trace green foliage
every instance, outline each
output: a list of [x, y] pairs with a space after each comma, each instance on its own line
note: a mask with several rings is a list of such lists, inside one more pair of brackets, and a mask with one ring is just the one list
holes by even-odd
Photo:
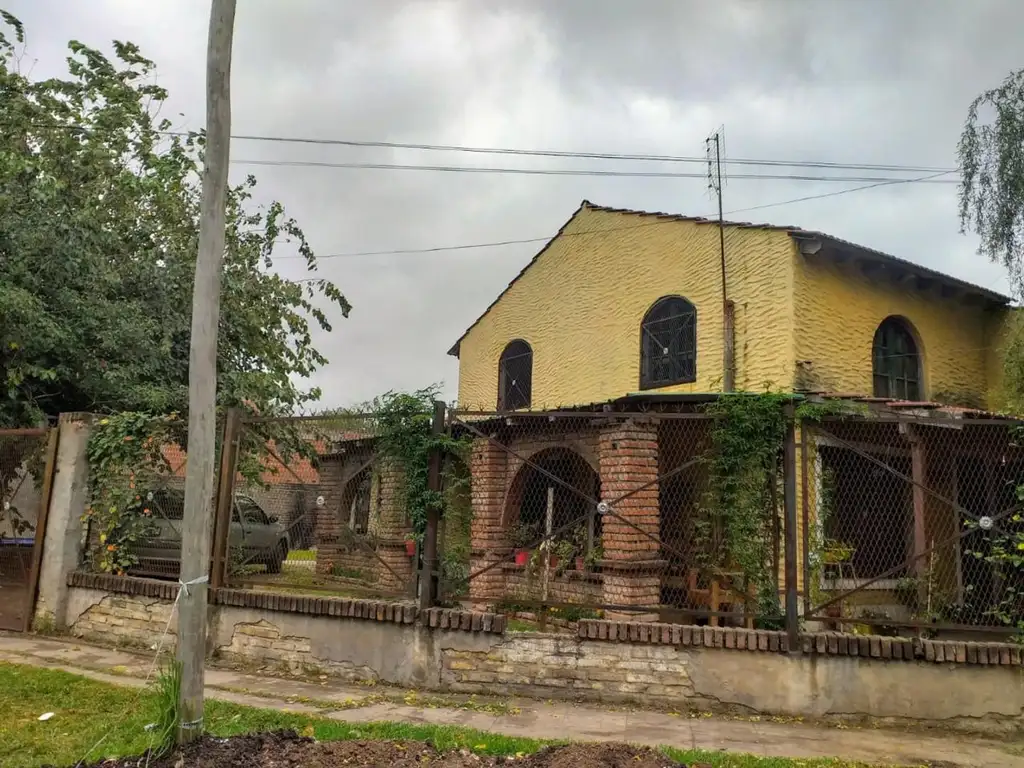
[[[0, 34], [0, 308], [0, 426], [33, 425], [64, 411], [184, 413], [187, 405], [191, 296], [197, 247], [203, 135], [170, 136], [171, 122], [158, 117], [168, 95], [157, 83], [155, 66], [130, 42], [115, 42], [112, 58], [77, 41], [69, 42], [68, 73], [62, 78], [34, 80], [17, 69], [24, 32], [16, 18], [3, 14], [8, 34]], [[229, 188], [218, 353], [218, 405], [239, 405], [265, 416], [291, 413], [319, 397], [318, 389], [301, 389], [299, 382], [327, 362], [311, 340], [315, 328], [331, 331], [330, 312], [349, 313], [349, 303], [331, 282], [317, 277], [290, 281], [270, 271], [282, 248], [303, 257], [307, 272], [315, 273], [318, 262], [300, 227], [276, 201], [259, 207], [253, 201], [255, 178]]]
[[151, 499], [142, 497], [159, 487], [158, 482], [172, 471], [163, 453], [169, 435], [179, 422], [176, 415], [156, 417], [143, 413], [128, 412], [105, 417], [94, 424], [87, 447], [89, 466], [89, 502], [83, 518], [100, 546], [93, 554], [93, 567], [99, 571], [121, 574], [138, 562], [131, 545], [151, 534], [153, 530]]
[[390, 392], [374, 400], [370, 405], [376, 438], [375, 448], [383, 463], [391, 462], [399, 471], [401, 479], [399, 490], [401, 504], [413, 524], [414, 538], [421, 542], [425, 529], [428, 509], [436, 508], [443, 514], [446, 504], [445, 493], [428, 488], [430, 460], [435, 451], [443, 456], [449, 454], [465, 459], [470, 443], [465, 439], [453, 438], [445, 431], [435, 435], [432, 430], [434, 403], [440, 390], [436, 386], [410, 393]]
[[985, 91], [971, 103], [958, 147], [961, 182], [959, 194], [961, 227], [973, 229], [980, 235], [979, 252], [1006, 267], [1018, 294], [1024, 286], [1024, 254], [1021, 249], [1024, 232], [1024, 69], [1009, 75], [999, 87]]
[[181, 721], [181, 706], [180, 699], [182, 676], [182, 663], [173, 659], [167, 661], [155, 683], [156, 702], [158, 715], [154, 724], [155, 742], [150, 756], [158, 758], [168, 755], [176, 745], [178, 732]]
[[704, 459], [709, 471], [708, 485], [695, 520], [695, 529], [701, 541], [700, 556], [707, 568], [742, 573], [744, 584], [753, 584], [757, 590], [761, 613], [771, 615], [779, 614], [776, 579], [770, 568], [773, 536], [779, 511], [777, 490], [780, 474], [780, 456], [786, 430], [784, 407], [793, 396], [772, 392], [758, 394], [726, 394], [707, 407], [707, 412], [715, 417], [711, 431], [710, 445]]

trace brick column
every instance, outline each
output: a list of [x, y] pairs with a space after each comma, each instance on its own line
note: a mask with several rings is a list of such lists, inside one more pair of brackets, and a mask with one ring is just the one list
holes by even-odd
[[377, 553], [381, 562], [377, 562], [377, 577], [382, 589], [393, 591], [411, 591], [414, 586], [414, 561], [406, 553], [406, 538], [412, 531], [412, 526], [406, 512], [401, 506], [401, 470], [391, 462], [384, 460], [380, 465], [378, 498], [379, 510], [377, 528], [378, 538]]
[[[601, 429], [598, 450], [602, 497], [619, 517], [609, 513], [604, 516], [602, 524], [602, 541], [605, 559], [601, 563], [603, 575], [603, 602], [610, 604], [656, 608], [660, 602], [661, 574], [666, 564], [661, 558], [658, 474], [658, 437], [656, 424], [630, 420], [605, 426]], [[625, 614], [635, 620], [655, 621], [658, 614], [652, 613]], [[615, 500], [631, 492], [629, 497], [619, 501]]]
[[323, 506], [314, 507], [315, 520], [314, 539], [317, 549], [316, 572], [320, 574], [329, 574], [333, 565], [337, 563], [339, 548], [341, 505], [345, 488], [346, 466], [342, 458], [332, 457], [322, 462], [319, 472], [320, 483], [317, 489], [324, 500]]
[[[473, 444], [470, 467], [472, 512], [470, 574], [507, 558], [511, 550], [507, 540], [507, 531], [502, 518], [508, 478], [508, 453], [500, 446], [485, 438], [477, 438]], [[499, 565], [470, 580], [470, 597], [475, 608], [482, 607], [501, 598], [504, 592], [504, 576]]]

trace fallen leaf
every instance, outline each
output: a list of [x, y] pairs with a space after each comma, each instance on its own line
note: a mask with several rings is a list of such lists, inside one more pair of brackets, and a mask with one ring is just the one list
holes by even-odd
[[46, 721], [52, 718], [56, 714], [52, 712], [48, 712], [39, 716], [38, 719], [40, 721]]

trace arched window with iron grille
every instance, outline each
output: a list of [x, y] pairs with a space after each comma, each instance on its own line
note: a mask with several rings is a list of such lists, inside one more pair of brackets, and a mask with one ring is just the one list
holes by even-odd
[[668, 296], [660, 299], [648, 310], [641, 324], [641, 341], [640, 389], [647, 390], [696, 381], [696, 309], [691, 302], [680, 296]]
[[917, 341], [908, 323], [904, 319], [893, 316], [885, 319], [879, 326], [874, 336], [872, 353], [873, 365], [873, 396], [902, 400], [916, 401], [922, 398], [921, 354]]
[[532, 348], [525, 340], [514, 340], [506, 346], [499, 359], [498, 394], [498, 410], [502, 411], [526, 408], [531, 406], [532, 386]]

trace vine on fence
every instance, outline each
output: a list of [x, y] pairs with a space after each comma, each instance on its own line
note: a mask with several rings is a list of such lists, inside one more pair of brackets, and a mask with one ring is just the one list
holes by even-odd
[[93, 554], [93, 567], [101, 571], [123, 575], [127, 569], [138, 562], [132, 551], [132, 545], [153, 533], [152, 511], [144, 495], [152, 490], [154, 480], [159, 476], [168, 474], [171, 470], [163, 452], [169, 436], [178, 424], [178, 415], [154, 416], [146, 413], [126, 412], [102, 418], [94, 424], [87, 448], [89, 467], [89, 501], [83, 518], [100, 547]]
[[[741, 574], [744, 586], [755, 588], [759, 612], [763, 618], [779, 616], [778, 575], [772, 572], [774, 533], [780, 529], [782, 470], [782, 455], [786, 431], [785, 405], [795, 401], [792, 394], [766, 392], [726, 394], [707, 406], [707, 412], [715, 417], [705, 458], [709, 472], [707, 488], [697, 511], [695, 530], [703, 545], [700, 556], [708, 568]], [[796, 421], [817, 421], [828, 416], [849, 415], [856, 406], [839, 400], [816, 402], [799, 402], [794, 413]]]
[[428, 483], [430, 459], [435, 450], [444, 455], [452, 455], [465, 461], [469, 445], [467, 441], [453, 437], [444, 432], [435, 435], [432, 431], [434, 403], [438, 393], [436, 386], [410, 393], [390, 392], [374, 400], [371, 405], [377, 438], [376, 448], [381, 460], [394, 464], [401, 479], [399, 487], [399, 501], [413, 525], [413, 537], [421, 542], [425, 531], [428, 509], [444, 510], [446, 500], [444, 491], [431, 490]]

